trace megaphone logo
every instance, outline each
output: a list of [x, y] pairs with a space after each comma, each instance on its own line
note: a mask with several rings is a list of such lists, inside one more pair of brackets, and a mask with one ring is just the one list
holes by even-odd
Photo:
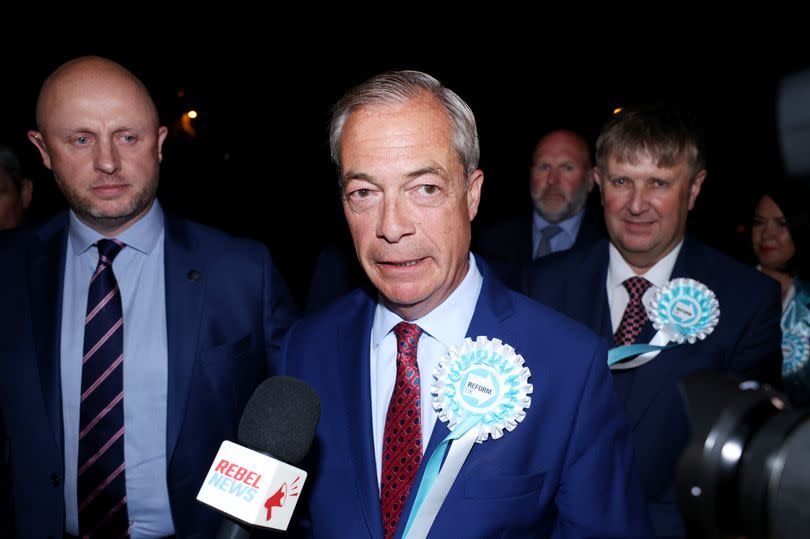
[[269, 521], [272, 517], [272, 509], [275, 507], [283, 507], [288, 495], [293, 497], [297, 497], [299, 495], [297, 482], [301, 479], [299, 475], [290, 485], [288, 494], [288, 486], [285, 481], [274, 494], [267, 499], [264, 505], [267, 510], [266, 520]]

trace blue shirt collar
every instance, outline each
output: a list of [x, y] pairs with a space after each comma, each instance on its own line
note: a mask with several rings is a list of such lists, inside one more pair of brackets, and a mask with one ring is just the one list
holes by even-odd
[[[584, 217], [585, 208], [583, 207], [579, 212], [572, 216], [555, 224], [563, 229], [563, 232], [570, 237], [576, 237], [582, 221]], [[532, 214], [535, 233], [535, 237], [539, 238], [543, 228], [552, 224], [546, 220], [535, 210]]]
[[[156, 199], [145, 215], [123, 231], [116, 237], [129, 247], [146, 254], [150, 253], [156, 246], [164, 227], [164, 212]], [[71, 208], [69, 215], [69, 239], [74, 253], [79, 256], [105, 236], [90, 227], [81, 221]]]

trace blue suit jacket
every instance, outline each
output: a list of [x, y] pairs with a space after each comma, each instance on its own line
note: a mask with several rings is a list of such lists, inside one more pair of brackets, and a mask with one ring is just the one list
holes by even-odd
[[[485, 265], [478, 261], [485, 280], [467, 335], [496, 337], [513, 346], [524, 358], [531, 372], [532, 400], [524, 421], [501, 438], [475, 445], [440, 510], [428, 538], [640, 537], [651, 533], [636, 472], [632, 468], [633, 453], [629, 434], [606, 367], [606, 343], [581, 326], [508, 289], [490, 276]], [[292, 327], [283, 350], [285, 372], [309, 382], [321, 396], [322, 414], [313, 448], [302, 466], [310, 472], [304, 491], [308, 491], [311, 533], [318, 538], [383, 539], [372, 432], [369, 371], [370, 337], [376, 298], [359, 289]], [[396, 536], [400, 538], [426, 461], [425, 457], [411, 489]], [[426, 450], [428, 456], [450, 431], [438, 420]]]
[[[678, 383], [687, 374], [698, 369], [713, 369], [779, 384], [781, 358], [779, 321], [781, 311], [779, 287], [775, 281], [688, 236], [677, 258], [671, 278], [688, 277], [703, 283], [716, 294], [721, 312], [718, 325], [709, 337], [692, 345], [685, 344], [663, 352], [646, 364], [631, 370], [614, 371], [614, 384], [632, 428], [638, 466], [644, 485], [654, 525], [659, 536], [684, 536], [683, 523], [676, 504], [674, 485], [679, 457], [689, 438], [689, 424]], [[528, 295], [584, 324], [608, 339], [613, 336], [606, 287], [609, 242], [604, 240], [590, 246], [553, 255], [530, 267], [525, 280]], [[654, 333], [650, 322], [636, 342], [649, 342]]]
[[[166, 215], [165, 272], [168, 348], [167, 479], [172, 515], [178, 537], [210, 537], [219, 524], [219, 515], [196, 501], [196, 494], [222, 440], [235, 439], [242, 408], [257, 385], [273, 371], [284, 333], [297, 313], [265, 247], [253, 241], [232, 238], [216, 230]], [[65, 517], [64, 498], [63, 430], [60, 369], [60, 319], [68, 220], [65, 212], [37, 229], [18, 231], [0, 240], [0, 342], [5, 343], [0, 354], [0, 404], [4, 426], [1, 459], [8, 475], [0, 490], [8, 503], [1, 511], [11, 511], [19, 537], [62, 537]], [[0, 528], [10, 535], [9, 524], [5, 519]]]

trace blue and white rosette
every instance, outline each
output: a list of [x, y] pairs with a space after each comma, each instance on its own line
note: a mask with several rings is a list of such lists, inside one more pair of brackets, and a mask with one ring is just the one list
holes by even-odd
[[782, 376], [787, 377], [794, 376], [803, 370], [807, 365], [810, 358], [810, 331], [803, 323], [790, 328], [783, 328], [782, 345], [782, 353], [783, 357], [782, 370]]
[[[608, 362], [611, 369], [618, 370], [634, 368], [644, 364], [652, 359], [662, 350], [685, 343], [693, 344], [698, 340], [702, 340], [712, 333], [719, 320], [720, 313], [719, 304], [713, 291], [697, 280], [686, 278], [676, 278], [668, 282], [665, 286], [651, 290], [643, 298], [645, 308], [649, 318], [657, 332], [649, 344], [636, 344], [617, 347], [610, 350]], [[623, 359], [638, 355], [630, 361], [620, 363]]]
[[703, 340], [713, 331], [719, 320], [720, 313], [719, 304], [713, 291], [698, 281], [686, 278], [679, 278], [670, 281], [667, 285], [654, 291], [647, 299], [646, 309], [649, 317], [654, 327], [663, 332], [670, 342], [694, 344], [697, 340]]
[[531, 374], [522, 357], [510, 346], [497, 339], [480, 336], [474, 341], [467, 337], [460, 347], [450, 347], [447, 355], [441, 358], [434, 371], [435, 380], [431, 388], [433, 403], [440, 420], [446, 422], [451, 432], [436, 448], [426, 465], [403, 535], [407, 539], [423, 539], [427, 534], [442, 504], [474, 444], [501, 437], [508, 431], [512, 431], [523, 420], [531, 402], [532, 385], [528, 381]]
[[497, 339], [490, 340], [480, 335], [475, 342], [467, 337], [459, 350], [451, 346], [448, 355], [441, 359], [434, 372], [435, 381], [432, 386], [433, 404], [441, 421], [448, 422], [448, 428], [452, 431], [462, 424], [469, 428], [479, 424], [479, 434], [476, 441], [480, 443], [491, 437], [498, 440], [507, 431], [512, 431], [525, 416], [525, 410], [530, 406], [533, 387], [528, 382], [530, 374], [521, 355], [515, 353], [513, 348]]

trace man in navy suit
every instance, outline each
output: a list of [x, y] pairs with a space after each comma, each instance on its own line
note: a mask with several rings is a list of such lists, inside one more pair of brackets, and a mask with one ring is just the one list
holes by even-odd
[[[308, 514], [311, 535], [318, 538], [389, 539], [421, 528], [430, 538], [641, 537], [651, 533], [633, 460], [633, 450], [605, 362], [605, 343], [587, 329], [504, 287], [481, 260], [469, 253], [470, 224], [478, 209], [484, 174], [477, 168], [479, 150], [474, 115], [461, 98], [426, 73], [399, 70], [379, 75], [348, 92], [335, 107], [330, 130], [332, 156], [338, 166], [344, 211], [360, 262], [377, 291], [357, 290], [291, 328], [282, 353], [286, 373], [311, 383], [322, 398], [322, 415], [314, 445], [303, 467], [310, 470]], [[432, 520], [419, 520], [429, 513], [427, 500], [415, 510], [414, 499], [425, 474], [426, 462], [450, 431], [430, 391], [440, 359], [468, 337], [498, 338], [521, 354], [530, 373], [531, 402], [522, 421], [500, 438], [474, 443], [465, 460], [452, 456], [463, 447], [463, 437], [451, 443], [447, 460], [461, 466]], [[485, 366], [464, 387], [482, 398], [510, 398], [488, 383]]]
[[[210, 536], [222, 517], [194, 499], [221, 441], [234, 438], [243, 407], [257, 385], [274, 371], [281, 340], [296, 313], [266, 248], [257, 242], [232, 238], [221, 232], [165, 214], [155, 197], [166, 127], [159, 126], [156, 108], [143, 84], [119, 64], [99, 57], [82, 57], [62, 65], [44, 82], [37, 105], [37, 129], [28, 133], [70, 205], [70, 210], [35, 228], [22, 229], [0, 239], [0, 338], [5, 344], [0, 355], [0, 405], [3, 429], [0, 462], [8, 478], [0, 487], [7, 501], [0, 536], [69, 537], [88, 529], [83, 506], [101, 499], [122, 472], [125, 478], [125, 498], [108, 513], [111, 519], [124, 510], [130, 526], [125, 535], [137, 538]], [[90, 352], [83, 352], [85, 325], [97, 312], [85, 314], [89, 290], [101, 249], [113, 239], [124, 246], [110, 264], [119, 292], [110, 294], [101, 310], [120, 296], [119, 320]], [[79, 467], [80, 439], [102, 423], [92, 422], [79, 434], [80, 412], [86, 396], [100, 390], [123, 368], [121, 396], [96, 417], [101, 422], [122, 404], [123, 429]], [[83, 503], [77, 492], [78, 476], [100, 464], [122, 442], [123, 465]], [[122, 358], [85, 391], [82, 371], [112, 341], [122, 342]], [[107, 520], [93, 525], [103, 529]]]
[[682, 538], [685, 526], [677, 508], [674, 487], [678, 460], [689, 438], [689, 424], [677, 382], [685, 375], [699, 369], [714, 369], [778, 384], [780, 369], [780, 297], [777, 283], [685, 234], [688, 211], [692, 210], [706, 176], [705, 161], [698, 131], [689, 115], [657, 107], [642, 107], [618, 113], [604, 128], [598, 139], [596, 176], [610, 239], [557, 255], [540, 263], [533, 263], [526, 275], [526, 293], [614, 341], [614, 345], [651, 342], [654, 331], [643, 304], [675, 278], [689, 278], [713, 291], [719, 304], [719, 322], [705, 339], [616, 363], [613, 381], [632, 428], [637, 459], [657, 536]]
[[592, 243], [606, 236], [604, 221], [599, 207], [587, 202], [594, 185], [590, 148], [584, 137], [570, 130], [557, 129], [541, 137], [535, 145], [530, 170], [530, 192], [534, 208], [530, 215], [517, 215], [477, 231], [472, 242], [473, 250], [483, 256], [505, 283], [516, 288], [520, 287], [520, 276], [528, 263], [549, 254]]

